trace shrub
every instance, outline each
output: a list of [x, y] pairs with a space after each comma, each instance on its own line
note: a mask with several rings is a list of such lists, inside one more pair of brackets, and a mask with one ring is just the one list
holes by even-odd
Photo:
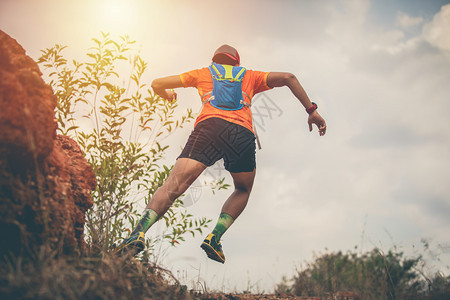
[[346, 253], [339, 252], [333, 253], [326, 253], [316, 257], [314, 261], [308, 264], [294, 276], [292, 285], [288, 287], [286, 278], [277, 287], [277, 292], [291, 292], [300, 296], [332, 296], [342, 292], [353, 292], [359, 295], [361, 299], [444, 299], [442, 295], [450, 296], [450, 277], [445, 277], [438, 273], [431, 279], [424, 277], [417, 269], [423, 262], [421, 256], [410, 258], [405, 258], [403, 253], [390, 250], [386, 253], [376, 248], [371, 251], [361, 254], [350, 251]]
[[[171, 103], [154, 94], [141, 80], [148, 64], [130, 48], [135, 43], [126, 36], [120, 38], [120, 42], [116, 42], [107, 34], [102, 33], [102, 39], [93, 39], [94, 47], [90, 48], [85, 62], [69, 61], [62, 54], [65, 46], [58, 45], [44, 50], [38, 61], [44, 68], [58, 101], [56, 112], [59, 127], [58, 132], [73, 138], [78, 142], [95, 172], [97, 180], [97, 187], [93, 194], [94, 205], [87, 214], [86, 237], [88, 244], [97, 249], [110, 249], [117, 240], [123, 238], [127, 228], [134, 227], [138, 219], [137, 202], [143, 202], [147, 204], [153, 194], [168, 176], [172, 166], [160, 165], [169, 146], [163, 141], [176, 130], [192, 120], [194, 116], [190, 108], [183, 113], [178, 112], [176, 102]], [[211, 220], [204, 218], [196, 218], [187, 212], [179, 198], [164, 217], [168, 230], [158, 238], [152, 239], [153, 244], [165, 239], [173, 246], [184, 240], [185, 235], [201, 232]], [[226, 186], [223, 181], [218, 184]]]

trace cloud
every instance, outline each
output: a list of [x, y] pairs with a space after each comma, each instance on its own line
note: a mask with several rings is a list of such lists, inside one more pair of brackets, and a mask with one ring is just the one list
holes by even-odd
[[420, 135], [412, 126], [408, 127], [400, 125], [395, 126], [387, 125], [382, 123], [377, 126], [370, 126], [366, 123], [367, 128], [363, 128], [361, 133], [350, 139], [350, 144], [356, 147], [379, 148], [387, 147], [400, 148], [398, 147], [406, 148], [422, 144], [429, 141], [432, 141], [430, 136], [426, 136]]
[[397, 15], [396, 21], [396, 25], [399, 26], [404, 29], [410, 29], [408, 28], [416, 27], [424, 22], [424, 19], [421, 17], [412, 17], [405, 13], [401, 12], [400, 11]]
[[450, 221], [448, 217], [450, 214], [450, 204], [446, 195], [439, 192], [437, 189], [433, 192], [418, 185], [410, 184], [413, 182], [405, 182], [397, 188], [399, 189], [394, 190], [392, 194], [393, 198], [404, 208], [404, 213], [412, 220], [420, 218], [421, 222], [428, 225], [429, 224], [433, 226], [450, 226]]
[[425, 40], [435, 47], [449, 54], [450, 54], [450, 3], [441, 8], [441, 11], [435, 15], [432, 21], [424, 26], [423, 33]]

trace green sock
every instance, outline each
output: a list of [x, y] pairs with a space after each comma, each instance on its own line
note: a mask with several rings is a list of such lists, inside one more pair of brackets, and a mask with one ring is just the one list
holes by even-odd
[[218, 220], [216, 225], [212, 232], [217, 238], [217, 242], [218, 242], [227, 229], [233, 224], [234, 220], [231, 216], [225, 213], [221, 213]]
[[131, 235], [137, 234], [139, 232], [146, 232], [159, 218], [158, 214], [153, 210], [148, 208], [146, 208], [143, 214], [137, 224]]

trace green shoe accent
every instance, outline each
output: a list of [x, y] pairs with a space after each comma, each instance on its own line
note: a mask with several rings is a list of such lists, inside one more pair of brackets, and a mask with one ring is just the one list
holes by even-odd
[[145, 233], [143, 232], [139, 232], [136, 234], [132, 235], [129, 237], [123, 240], [123, 241], [114, 251], [115, 254], [123, 255], [126, 254], [130, 254], [133, 256], [137, 255], [139, 252], [143, 251], [143, 250], [145, 246]]
[[216, 236], [212, 233], [210, 233], [206, 238], [201, 245], [201, 247], [206, 253], [208, 257], [209, 258], [223, 264], [225, 262], [225, 258], [220, 241], [218, 243], [216, 240]]

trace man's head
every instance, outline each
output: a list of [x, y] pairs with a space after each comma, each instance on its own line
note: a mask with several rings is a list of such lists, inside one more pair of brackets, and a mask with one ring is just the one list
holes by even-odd
[[235, 66], [239, 66], [240, 64], [240, 58], [238, 53], [236, 49], [228, 45], [221, 45], [215, 52], [213, 56], [212, 61], [220, 64], [223, 64]]

